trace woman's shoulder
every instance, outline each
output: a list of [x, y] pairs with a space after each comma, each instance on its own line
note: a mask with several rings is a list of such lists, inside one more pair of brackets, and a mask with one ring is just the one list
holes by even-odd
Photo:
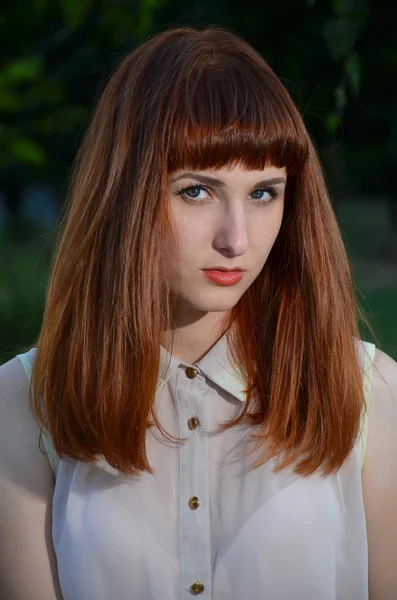
[[[40, 437], [42, 441], [55, 478], [57, 473], [59, 463], [59, 458], [55, 451], [52, 441], [51, 437], [48, 432], [43, 428], [40, 433]], [[16, 356], [20, 361], [24, 369], [27, 381], [30, 382], [32, 370], [32, 367], [37, 348], [33, 346], [28, 352], [20, 354]]]
[[363, 378], [363, 388], [365, 401], [365, 405], [362, 411], [360, 429], [360, 434], [358, 443], [359, 449], [360, 466], [363, 467], [366, 451], [368, 424], [368, 411], [370, 403], [370, 396], [372, 373], [374, 363], [376, 348], [374, 344], [354, 337], [358, 359]]
[[40, 452], [39, 445], [40, 429], [29, 406], [29, 383], [20, 360], [15, 357], [0, 366], [0, 496], [1, 500], [0, 527], [2, 534], [2, 582], [4, 589], [15, 590], [16, 597], [25, 597], [22, 589], [30, 589], [32, 597], [49, 598], [61, 597], [54, 587], [56, 579], [56, 561], [51, 545], [51, 506], [54, 490], [54, 479], [47, 457]]
[[397, 395], [397, 362], [383, 351], [376, 349], [371, 386], [371, 399], [369, 409], [367, 450], [362, 475], [363, 495], [367, 526], [369, 550], [369, 588], [371, 598], [378, 599], [397, 597], [397, 572], [395, 568], [395, 557], [397, 553]]
[[[0, 409], [3, 417], [15, 413], [20, 413], [22, 417], [29, 415], [33, 418], [30, 408], [29, 401], [29, 384], [30, 376], [26, 377], [26, 369], [17, 355], [0, 366], [0, 399], [1, 397]], [[5, 427], [5, 420], [0, 418], [0, 423]], [[28, 358], [25, 359], [28, 363]]]
[[39, 450], [40, 429], [31, 410], [29, 399], [29, 379], [21, 362], [16, 356], [0, 366], [0, 460], [3, 467], [3, 473], [12, 475], [13, 469], [17, 469], [33, 468], [33, 464], [41, 466], [45, 470], [49, 468], [47, 459]]
[[370, 400], [368, 411], [368, 433], [367, 458], [365, 466], [368, 462], [368, 469], [378, 463], [377, 467], [381, 468], [390, 461], [392, 466], [395, 462], [397, 476], [397, 438], [396, 434], [397, 428], [397, 362], [390, 356], [376, 347], [374, 354], [374, 358], [372, 366], [372, 375], [369, 388]]
[[354, 339], [356, 350], [360, 364], [363, 369], [370, 368], [375, 356], [376, 346], [372, 342], [366, 341], [362, 339], [354, 337]]
[[23, 367], [28, 380], [29, 382], [31, 375], [33, 362], [36, 354], [37, 348], [33, 347], [25, 353], [17, 354], [15, 358], [18, 359], [21, 363]]
[[43, 455], [43, 445], [47, 455], [54, 477], [56, 476], [58, 466], [59, 462], [59, 458], [56, 454], [49, 434], [44, 430], [40, 430], [38, 425], [35, 420], [30, 407], [29, 396], [29, 388], [31, 379], [32, 367], [36, 351], [36, 347], [32, 347], [29, 351], [17, 355], [5, 364], [0, 366], [0, 384], [4, 401], [15, 414], [15, 417], [23, 420], [33, 420], [34, 424], [33, 428], [36, 436], [36, 444], [39, 452]]

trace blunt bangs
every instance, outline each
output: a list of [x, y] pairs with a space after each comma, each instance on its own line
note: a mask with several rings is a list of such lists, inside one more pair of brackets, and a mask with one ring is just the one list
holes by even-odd
[[285, 89], [272, 72], [259, 67], [244, 57], [229, 55], [227, 65], [210, 66], [187, 74], [176, 82], [174, 91], [179, 101], [171, 105], [167, 115], [169, 130], [168, 173], [185, 168], [214, 169], [239, 165], [249, 170], [262, 170], [267, 166], [286, 167], [288, 173], [294, 172], [306, 162], [309, 154], [309, 146], [305, 130], [300, 125], [300, 117]]

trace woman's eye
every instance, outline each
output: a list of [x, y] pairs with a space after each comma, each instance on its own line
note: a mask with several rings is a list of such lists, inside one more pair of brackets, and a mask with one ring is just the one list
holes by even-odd
[[[197, 203], [202, 202], [205, 198], [205, 194], [208, 194], [208, 189], [201, 185], [187, 186], [176, 193], [181, 196], [188, 202]], [[253, 199], [259, 204], [267, 204], [271, 203], [273, 199], [277, 198], [277, 192], [275, 188], [271, 187], [264, 188], [258, 188], [250, 194]]]
[[275, 189], [270, 187], [268, 188], [259, 188], [255, 190], [251, 194], [254, 198], [256, 200], [263, 201], [261, 202], [267, 203], [271, 202], [277, 195], [277, 193]]
[[200, 185], [195, 185], [197, 186], [191, 186], [184, 188], [177, 193], [186, 199], [194, 201], [197, 200], [201, 200], [205, 198], [199, 194], [202, 192], [204, 192], [208, 191], [204, 187]]

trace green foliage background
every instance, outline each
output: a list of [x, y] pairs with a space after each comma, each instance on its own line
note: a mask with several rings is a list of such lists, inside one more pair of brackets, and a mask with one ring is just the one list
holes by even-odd
[[[394, 109], [397, 65], [397, 38], [394, 25], [397, 18], [397, 4], [364, 0], [283, 0], [277, 2], [222, 0], [216, 2], [185, 0], [59, 0], [16, 0], [0, 16], [0, 187], [6, 209], [6, 220], [0, 238], [0, 363], [10, 358], [35, 337], [40, 328], [49, 264], [56, 228], [34, 224], [22, 214], [23, 191], [33, 182], [45, 182], [57, 190], [60, 211], [72, 162], [94, 104], [104, 84], [122, 58], [149, 35], [173, 26], [215, 24], [226, 27], [245, 38], [263, 55], [285, 84], [302, 112], [307, 126], [315, 141], [326, 172], [335, 208], [350, 257], [359, 301], [368, 312], [384, 351], [397, 358], [397, 181], [395, 163], [397, 156], [397, 113]], [[371, 340], [369, 332], [363, 332], [364, 339]]]

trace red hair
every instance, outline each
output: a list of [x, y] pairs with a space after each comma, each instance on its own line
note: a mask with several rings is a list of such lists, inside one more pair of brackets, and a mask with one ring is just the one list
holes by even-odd
[[306, 477], [322, 466], [325, 474], [337, 471], [351, 451], [359, 433], [360, 418], [364, 405], [363, 383], [355, 341], [359, 338], [358, 315], [373, 331], [355, 297], [348, 260], [317, 156], [301, 117], [288, 92], [263, 58], [246, 42], [227, 30], [211, 27], [202, 31], [187, 27], [166, 31], [154, 36], [127, 56], [106, 85], [76, 158], [62, 228], [55, 249], [32, 377], [31, 404], [39, 425], [48, 429], [58, 456], [93, 462], [100, 455], [123, 473], [152, 472], [145, 449], [147, 427], [154, 424], [167, 436], [157, 418], [154, 408], [162, 331], [172, 329], [173, 299], [170, 287], [170, 268], [175, 249], [166, 196], [168, 173], [181, 168], [202, 169], [241, 165], [248, 169], [262, 169], [268, 165], [286, 168], [288, 173], [282, 226], [263, 270], [228, 315], [226, 329], [233, 358], [247, 380], [247, 398], [241, 416], [223, 427], [232, 427], [242, 420], [251, 424], [257, 457], [253, 468], [276, 456], [283, 456], [277, 472], [296, 461], [295, 472]]

